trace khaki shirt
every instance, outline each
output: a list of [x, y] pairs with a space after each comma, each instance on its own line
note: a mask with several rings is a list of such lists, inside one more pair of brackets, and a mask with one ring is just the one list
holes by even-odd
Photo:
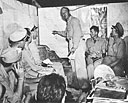
[[98, 57], [100, 57], [98, 58], [102, 57], [102, 53], [106, 53], [105, 52], [107, 48], [107, 41], [105, 39], [98, 37], [96, 40], [95, 44], [94, 41], [92, 38], [87, 39], [86, 44], [87, 48], [87, 52], [91, 55], [93, 56], [91, 57], [95, 57], [93, 58]]
[[41, 66], [36, 65], [34, 61], [34, 59], [31, 54], [29, 50], [25, 49], [22, 51], [22, 61], [25, 67], [25, 77], [30, 77], [28, 76], [33, 77], [37, 77], [38, 73], [38, 71], [45, 69]]
[[108, 55], [115, 57], [119, 59], [122, 59], [124, 57], [125, 53], [125, 43], [123, 39], [119, 39], [117, 40], [112, 44], [108, 46]]
[[77, 17], [70, 16], [66, 24], [66, 28], [65, 31], [61, 31], [58, 33], [64, 36], [69, 40], [72, 40], [72, 47], [77, 48], [78, 48], [78, 47], [81, 37], [83, 37], [82, 31], [79, 19], [75, 18]]

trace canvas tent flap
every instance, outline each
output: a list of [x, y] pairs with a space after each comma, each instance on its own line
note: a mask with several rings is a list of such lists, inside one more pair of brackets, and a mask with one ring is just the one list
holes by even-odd
[[33, 1], [35, 1], [42, 7], [50, 7], [65, 6], [80, 5], [92, 5], [96, 4], [111, 3], [117, 3], [124, 2], [128, 2], [128, 0], [18, 0], [18, 1], [29, 4], [33, 5]]

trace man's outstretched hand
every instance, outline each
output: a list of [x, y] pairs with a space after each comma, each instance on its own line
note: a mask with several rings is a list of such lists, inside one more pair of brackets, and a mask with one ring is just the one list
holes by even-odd
[[58, 31], [54, 31], [56, 30], [52, 31], [52, 33], [53, 35], [58, 34]]

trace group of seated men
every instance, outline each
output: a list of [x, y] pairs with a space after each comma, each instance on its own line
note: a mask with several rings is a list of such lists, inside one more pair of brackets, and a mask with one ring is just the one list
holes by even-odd
[[[37, 87], [37, 92], [33, 94], [31, 93], [27, 93], [27, 95], [22, 91], [23, 89], [23, 83], [24, 79], [22, 78], [23, 76], [24, 78], [23, 72], [21, 73], [19, 73], [18, 83], [17, 86], [16, 91], [9, 91], [7, 87], [4, 83], [0, 83], [0, 102], [3, 103], [62, 103], [62, 101], [64, 97], [66, 90], [66, 84], [64, 78], [58, 74], [52, 73], [53, 74], [43, 76], [40, 80]], [[26, 95], [25, 99], [24, 96], [24, 95]], [[22, 77], [20, 76], [22, 75]]]
[[[32, 103], [31, 99], [33, 98], [30, 97], [34, 97], [35, 101], [33, 100], [33, 103], [56, 103], [61, 103], [62, 98], [65, 94], [66, 82], [62, 69], [59, 69], [59, 73], [55, 68], [62, 68], [60, 64], [57, 63], [53, 64], [53, 68], [51, 65], [45, 68], [43, 65], [42, 61], [40, 59], [39, 55], [39, 51], [36, 43], [37, 31], [37, 27], [33, 26], [33, 28], [18, 28], [14, 33], [10, 34], [9, 38], [8, 39], [9, 43], [9, 47], [6, 49], [2, 51], [0, 58], [0, 85], [0, 97], [1, 103]], [[49, 76], [44, 76], [47, 74]]]
[[104, 38], [98, 37], [99, 29], [97, 26], [92, 26], [90, 29], [90, 34], [91, 38], [87, 39], [86, 43], [87, 49], [85, 53], [87, 65], [87, 68], [89, 79], [93, 78], [95, 69], [98, 65], [103, 64], [110, 66], [113, 70], [116, 76], [125, 76], [125, 70], [124, 66], [125, 66], [124, 62], [125, 60], [124, 58], [126, 53], [125, 51], [126, 48], [124, 40], [121, 38], [124, 34], [124, 30], [122, 26], [118, 21], [115, 26], [113, 25], [112, 24], [111, 31], [109, 38]]
[[[1, 61], [0, 82], [1, 101], [4, 103], [32, 103], [32, 101], [30, 102], [31, 98], [31, 97], [35, 96], [36, 101], [34, 102], [41, 103], [61, 103], [62, 99], [62, 98], [65, 94], [66, 85], [65, 80], [65, 79], [57, 74], [54, 74], [54, 69], [50, 69], [52, 74], [45, 77], [42, 73], [46, 70], [42, 65], [42, 61], [38, 58], [40, 58], [39, 55], [35, 40], [37, 35], [36, 30], [37, 28], [33, 27], [32, 29], [27, 28], [25, 29], [21, 28], [17, 30], [17, 31], [10, 35], [9, 40], [10, 47], [2, 52], [0, 60]], [[88, 74], [89, 79], [93, 78], [94, 74], [94, 71], [97, 66], [101, 64], [105, 64], [111, 67], [113, 70], [116, 76], [125, 76], [124, 67], [125, 47], [125, 43], [121, 37], [123, 36], [124, 32], [122, 25], [118, 22], [115, 26], [112, 26], [112, 30], [109, 38], [104, 38], [98, 37], [99, 29], [97, 26], [92, 26], [90, 29], [90, 34], [91, 38], [87, 39], [86, 44], [87, 50], [86, 48], [85, 56], [87, 64], [87, 68]], [[37, 90], [36, 94], [35, 90]], [[37, 97], [36, 95], [37, 92]]]

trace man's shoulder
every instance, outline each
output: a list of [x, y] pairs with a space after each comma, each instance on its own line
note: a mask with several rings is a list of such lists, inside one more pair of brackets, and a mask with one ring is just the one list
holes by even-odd
[[79, 22], [79, 19], [76, 17], [72, 16], [71, 21], [74, 22]]
[[93, 38], [88, 38], [87, 41], [91, 41], [92, 39]]
[[120, 38], [119, 40], [119, 44], [120, 43], [124, 44], [125, 43], [124, 39]]
[[128, 36], [125, 36], [123, 39], [128, 41]]
[[92, 38], [89, 38], [85, 41], [88, 43], [92, 42]]
[[98, 37], [98, 40], [101, 42], [106, 42], [108, 40], [104, 39], [106, 38]]

